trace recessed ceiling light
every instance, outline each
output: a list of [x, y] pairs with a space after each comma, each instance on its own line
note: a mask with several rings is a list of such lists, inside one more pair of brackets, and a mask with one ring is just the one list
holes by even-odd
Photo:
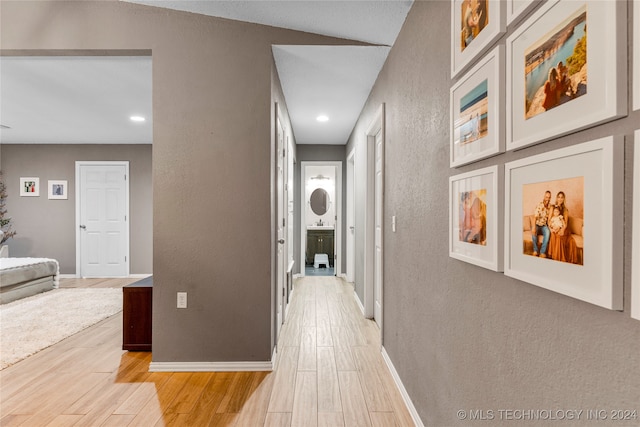
[[329, 119], [329, 117], [325, 115], [321, 115], [316, 118], [316, 120], [319, 122], [327, 122]]
[[146, 119], [144, 117], [140, 116], [131, 116], [130, 119], [131, 121], [138, 122], [144, 122]]

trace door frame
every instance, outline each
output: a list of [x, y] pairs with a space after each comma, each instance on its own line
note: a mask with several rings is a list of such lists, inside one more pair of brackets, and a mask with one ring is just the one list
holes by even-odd
[[300, 274], [303, 278], [305, 275], [306, 230], [305, 218], [306, 206], [306, 181], [307, 177], [306, 166], [332, 166], [336, 167], [336, 186], [335, 190], [336, 198], [336, 224], [334, 230], [335, 259], [334, 266], [334, 271], [337, 277], [342, 273], [341, 259], [342, 255], [342, 165], [342, 161], [301, 161], [301, 176], [300, 187], [301, 189], [300, 206]]
[[350, 224], [355, 227], [355, 148], [347, 155], [346, 200], [346, 219], [345, 223], [346, 243], [346, 272], [345, 277], [347, 282], [354, 283], [355, 281], [355, 243], [356, 239], [355, 234], [355, 229], [352, 234], [349, 229]]
[[126, 242], [125, 255], [127, 260], [126, 265], [126, 277], [130, 276], [130, 197], [130, 184], [129, 161], [75, 161], [75, 214], [76, 244], [76, 278], [82, 278], [81, 236], [80, 229], [81, 186], [80, 171], [80, 166], [124, 166], [126, 175], [125, 184], [125, 210], [126, 214], [125, 241]]
[[[366, 131], [366, 152], [367, 158], [365, 206], [366, 207], [365, 222], [364, 245], [365, 250], [364, 269], [364, 315], [368, 318], [374, 318], [375, 291], [374, 286], [375, 262], [375, 213], [376, 203], [381, 204], [381, 254], [382, 264], [380, 268], [381, 274], [379, 286], [380, 290], [380, 302], [381, 306], [379, 324], [382, 339], [384, 303], [384, 223], [385, 213], [384, 209], [385, 145], [386, 141], [385, 132], [385, 104], [381, 103]], [[375, 194], [375, 137], [378, 132], [381, 132], [382, 144], [382, 164], [381, 169], [382, 180], [381, 199], [376, 201]]]

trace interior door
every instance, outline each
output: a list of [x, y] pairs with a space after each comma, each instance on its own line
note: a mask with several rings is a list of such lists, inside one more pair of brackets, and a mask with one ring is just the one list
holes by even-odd
[[354, 162], [355, 154], [351, 154], [347, 160], [347, 205], [346, 209], [347, 213], [347, 227], [346, 231], [347, 259], [346, 277], [347, 281], [353, 283], [355, 280], [355, 199], [354, 180], [355, 166]]
[[374, 284], [374, 319], [379, 326], [381, 325], [382, 305], [382, 282], [383, 278], [382, 267], [382, 244], [383, 190], [382, 173], [383, 151], [382, 131], [380, 130], [375, 136], [375, 167], [374, 171], [375, 199], [375, 216], [374, 220], [375, 228], [375, 233]]
[[77, 168], [78, 192], [79, 257], [80, 277], [127, 277], [129, 273], [128, 185], [128, 162], [107, 163], [80, 163]]
[[286, 259], [285, 252], [285, 230], [286, 232], [284, 187], [285, 183], [284, 166], [284, 140], [283, 129], [280, 120], [277, 119], [277, 194], [277, 247], [276, 288], [277, 296], [276, 300], [277, 306], [277, 336], [279, 336], [280, 328], [284, 320], [284, 315], [283, 304], [285, 292]]

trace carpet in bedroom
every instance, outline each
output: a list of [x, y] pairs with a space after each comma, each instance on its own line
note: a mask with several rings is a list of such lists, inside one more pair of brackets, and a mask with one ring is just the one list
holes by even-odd
[[53, 290], [9, 303], [0, 305], [0, 370], [5, 368], [78, 332], [122, 310], [122, 288], [67, 288]]

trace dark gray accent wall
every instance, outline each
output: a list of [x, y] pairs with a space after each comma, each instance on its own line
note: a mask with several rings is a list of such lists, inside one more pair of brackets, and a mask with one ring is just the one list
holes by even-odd
[[[130, 249], [130, 274], [152, 274], [152, 219], [152, 145], [26, 144], [1, 144], [0, 149], [2, 153], [0, 166], [3, 172], [8, 194], [6, 205], [14, 229], [19, 233], [7, 242], [12, 257], [45, 257], [58, 259], [61, 274], [76, 274], [76, 248], [75, 161], [129, 161]], [[47, 193], [47, 180], [68, 180], [68, 200], [49, 200]], [[20, 197], [19, 192], [20, 177], [40, 177], [40, 197]]]
[[[633, 130], [640, 128], [640, 111], [632, 112], [625, 118], [514, 152], [509, 152], [456, 169], [449, 169], [449, 138], [450, 36], [451, 3], [442, 1], [417, 1], [413, 6], [365, 107], [347, 149], [362, 147], [364, 133], [379, 105], [386, 102], [386, 135], [384, 241], [384, 299], [383, 344], [426, 426], [468, 426], [482, 421], [458, 420], [457, 410], [494, 410], [495, 419], [487, 422], [492, 425], [547, 425], [555, 421], [524, 423], [499, 417], [499, 409], [601, 409], [609, 411], [619, 408], [640, 410], [640, 322], [629, 317], [631, 247]], [[448, 176], [522, 158], [608, 135], [626, 135], [625, 151], [624, 312], [611, 311], [448, 257]], [[397, 215], [397, 233], [391, 231], [391, 215]], [[637, 425], [637, 419], [619, 425]], [[584, 425], [577, 422], [563, 421], [568, 425]]]
[[342, 161], [342, 234], [341, 255], [342, 253], [341, 264], [344, 271], [346, 264], [346, 236], [345, 232], [346, 222], [346, 156], [345, 145], [321, 145], [299, 144], [297, 147], [297, 161], [295, 168], [294, 180], [296, 200], [294, 214], [295, 218], [294, 227], [295, 242], [294, 253], [295, 264], [294, 273], [301, 273], [304, 268], [304, 260], [300, 260], [301, 230], [301, 211], [300, 196], [303, 183], [301, 181], [301, 162], [306, 161]]
[[[153, 362], [183, 362], [268, 361], [272, 354], [273, 239], [272, 168], [273, 151], [271, 70], [273, 62], [271, 48], [272, 44], [356, 44], [347, 41], [300, 32], [117, 1], [1, 1], [0, 6], [0, 43], [3, 50], [46, 52], [50, 49], [74, 50], [79, 53], [117, 54], [123, 50], [151, 49], [153, 64], [153, 262], [154, 283], [153, 306]], [[188, 309], [176, 309], [177, 291], [188, 292]]]

